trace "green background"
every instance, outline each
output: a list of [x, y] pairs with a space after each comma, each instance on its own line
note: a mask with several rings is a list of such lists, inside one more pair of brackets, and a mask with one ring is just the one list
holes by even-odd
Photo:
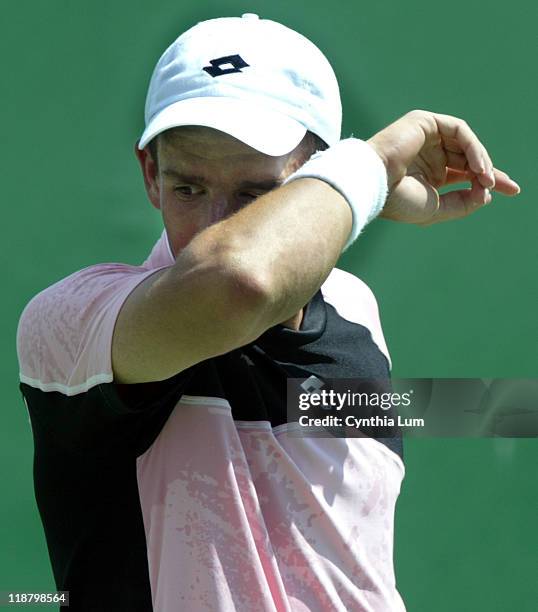
[[[0, 31], [3, 118], [2, 177], [5, 288], [1, 305], [3, 417], [0, 438], [2, 501], [0, 509], [0, 590], [54, 590], [54, 585], [32, 488], [32, 437], [19, 391], [14, 331], [22, 308], [35, 293], [81, 267], [108, 260], [140, 264], [162, 230], [160, 216], [147, 202], [132, 149], [141, 131], [145, 92], [151, 71], [161, 52], [180, 33], [201, 19], [252, 12], [280, 21], [310, 37], [328, 56], [340, 80], [344, 107], [344, 134], [367, 137], [413, 107], [464, 117], [486, 144], [496, 166], [509, 172], [523, 188], [516, 199], [496, 195], [491, 205], [464, 220], [423, 228], [377, 220], [342, 259], [341, 266], [363, 278], [376, 294], [396, 377], [537, 377], [536, 342], [537, 275], [536, 140], [536, 4], [530, 0], [506, 2], [361, 2], [207, 1], [201, 6], [196, 1], [83, 0], [3, 1]], [[536, 440], [435, 440], [407, 440], [406, 473], [396, 515], [395, 560], [398, 586], [410, 612], [536, 610], [537, 493]]]

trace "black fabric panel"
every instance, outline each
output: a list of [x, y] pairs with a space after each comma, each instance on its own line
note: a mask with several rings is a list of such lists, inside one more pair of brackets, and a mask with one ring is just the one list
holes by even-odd
[[51, 443], [66, 452], [84, 453], [92, 457], [107, 457], [111, 455], [128, 455], [135, 458], [149, 447], [160, 430], [198, 367], [195, 366], [163, 381], [130, 385], [119, 385], [115, 383], [104, 383], [91, 388], [87, 392], [69, 396], [56, 391], [45, 392], [24, 383], [20, 383], [20, 389], [27, 403], [35, 433], [47, 437]]
[[[84, 393], [69, 397], [57, 392], [44, 392], [22, 383], [20, 387], [28, 406], [35, 443], [34, 474], [36, 498], [43, 523], [57, 588], [70, 591], [72, 610], [150, 612], [151, 604], [145, 537], [136, 476], [136, 459], [149, 448], [159, 434], [182, 395], [219, 397], [229, 400], [234, 420], [269, 421], [273, 427], [286, 423], [287, 378], [373, 378], [390, 380], [388, 361], [374, 342], [369, 329], [343, 319], [318, 291], [305, 308], [301, 328], [297, 331], [276, 324], [254, 342], [221, 356], [200, 363], [164, 381], [133, 385], [101, 384]], [[382, 438], [374, 431], [368, 433], [403, 458], [402, 438]]]
[[37, 434], [35, 447], [34, 476], [37, 503], [43, 524], [57, 590], [70, 591], [70, 609], [79, 612], [150, 612], [152, 608], [145, 537], [136, 479], [136, 464], [128, 457], [122, 458], [97, 459], [80, 455], [68, 455], [53, 447]]
[[70, 609], [85, 612], [148, 612], [152, 610], [146, 543], [136, 475], [136, 458], [151, 445], [171, 413], [185, 386], [197, 368], [193, 368], [165, 381], [138, 385], [116, 385], [112, 383], [97, 386], [84, 393], [69, 397], [57, 392], [44, 392], [22, 383], [20, 387], [28, 407], [34, 440], [34, 483], [36, 499], [44, 529], [57, 590], [70, 591]]
[[[233, 420], [260, 421], [269, 421], [274, 428], [287, 422], [286, 406], [287, 378], [307, 378], [312, 375], [325, 379], [338, 378], [373, 379], [377, 380], [384, 391], [391, 390], [389, 362], [375, 343], [369, 329], [359, 324], [348, 321], [340, 316], [332, 305], [327, 304], [323, 299], [322, 294], [319, 290], [305, 308], [302, 324], [298, 331], [279, 325], [270, 328], [254, 342], [224, 355], [207, 362], [203, 362], [197, 375], [186, 387], [185, 393], [192, 395], [210, 395], [227, 399], [231, 405]], [[403, 446], [400, 429], [396, 425], [387, 438], [387, 428], [364, 428], [363, 433], [378, 440], [403, 459]], [[394, 418], [394, 413], [371, 409], [360, 416], [367, 417], [377, 414]]]

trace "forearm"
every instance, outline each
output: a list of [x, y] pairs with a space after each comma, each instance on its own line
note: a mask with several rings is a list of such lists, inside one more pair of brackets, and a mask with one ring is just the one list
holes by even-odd
[[217, 258], [221, 260], [221, 270], [229, 278], [251, 278], [253, 285], [262, 289], [265, 299], [261, 326], [267, 328], [292, 316], [305, 305], [319, 288], [335, 265], [351, 231], [352, 219], [350, 208], [344, 197], [324, 181], [305, 177], [294, 181], [260, 197], [231, 216], [207, 228], [198, 234], [187, 247], [188, 255], [197, 259]]

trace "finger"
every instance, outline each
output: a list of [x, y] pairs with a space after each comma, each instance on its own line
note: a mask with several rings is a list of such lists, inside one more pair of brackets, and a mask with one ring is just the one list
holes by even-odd
[[472, 188], [453, 191], [440, 196], [439, 203], [439, 207], [435, 215], [431, 219], [427, 224], [457, 219], [466, 217], [485, 205], [489, 191], [481, 186], [476, 180]]
[[494, 191], [507, 195], [513, 196], [518, 194], [522, 191], [518, 183], [509, 177], [509, 175], [502, 171], [494, 168], [495, 180], [495, 184]]
[[490, 203], [492, 198], [491, 192], [488, 188], [483, 186], [479, 180], [479, 177], [471, 176], [471, 188], [468, 194], [463, 193], [462, 196], [470, 207], [479, 207]]
[[470, 182], [472, 177], [471, 173], [464, 171], [456, 170], [452, 168], [447, 168], [447, 174], [445, 184], [446, 185], [458, 183]]
[[452, 151], [447, 149], [446, 152], [447, 166], [450, 168], [462, 171], [465, 171], [469, 169], [469, 165], [466, 156], [461, 152]]
[[478, 175], [483, 174], [486, 170], [486, 154], [485, 149], [467, 123], [460, 119], [448, 115], [432, 113], [432, 115], [437, 124], [439, 133], [445, 138], [455, 142], [464, 154], [470, 169]]
[[[494, 168], [495, 180], [495, 186], [492, 190], [499, 193], [510, 196], [516, 195], [521, 192], [520, 186], [504, 172]], [[474, 173], [467, 171], [462, 171], [451, 168], [447, 168], [447, 176], [444, 184], [446, 185], [463, 182], [470, 182], [473, 177], [475, 177]]]
[[475, 173], [479, 181], [483, 187], [493, 187], [495, 183], [495, 177], [493, 171], [493, 164], [486, 149], [466, 122], [460, 119], [447, 115], [432, 113], [432, 115], [437, 124], [439, 133], [445, 138], [451, 139], [455, 140], [465, 156], [469, 169]]
[[[445, 145], [446, 156], [448, 169], [455, 169], [468, 172], [474, 176], [478, 175], [472, 171], [469, 166], [468, 160], [456, 141], [450, 139]], [[495, 188], [495, 182], [497, 177], [495, 173], [496, 169], [492, 168], [494, 180], [492, 182], [489, 174], [488, 179], [485, 183], [485, 186], [491, 189]], [[451, 182], [457, 182], [456, 180]]]

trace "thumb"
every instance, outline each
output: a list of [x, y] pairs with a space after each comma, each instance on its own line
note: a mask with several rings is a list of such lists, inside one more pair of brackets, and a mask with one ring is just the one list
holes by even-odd
[[491, 195], [488, 189], [484, 188], [475, 177], [472, 181], [472, 188], [451, 191], [440, 196], [440, 205], [430, 222], [424, 225], [466, 217], [483, 206], [491, 203]]

